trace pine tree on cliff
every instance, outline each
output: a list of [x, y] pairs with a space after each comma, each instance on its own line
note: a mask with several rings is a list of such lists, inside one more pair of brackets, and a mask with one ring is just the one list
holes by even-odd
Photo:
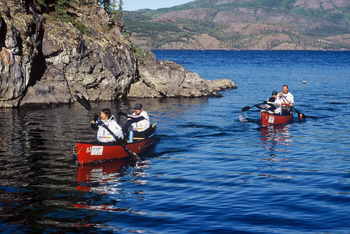
[[[119, 11], [122, 8], [123, 2], [122, 0], [84, 0], [86, 1], [81, 1], [80, 4], [87, 4], [96, 3], [104, 7], [104, 8], [107, 12], [111, 12], [116, 9], [118, 4]], [[63, 9], [68, 6], [71, 0], [34, 0], [34, 2], [38, 3], [38, 4], [46, 9], [50, 9], [50, 10], [54, 9], [58, 10]], [[27, 4], [28, 3], [32, 2], [30, 0], [26, 0]]]
[[[26, 0], [26, 4], [31, 4], [34, 2], [40, 12], [53, 13], [52, 15], [57, 19], [63, 22], [69, 22], [73, 25], [82, 33], [88, 31], [83, 22], [80, 22], [75, 19], [75, 16], [69, 13], [70, 3], [74, 0]], [[84, 1], [75, 2], [76, 4], [85, 5], [97, 4], [104, 8], [106, 12], [112, 15], [122, 28], [124, 28], [123, 14], [123, 10], [122, 8], [123, 4], [123, 0], [82, 0]]]

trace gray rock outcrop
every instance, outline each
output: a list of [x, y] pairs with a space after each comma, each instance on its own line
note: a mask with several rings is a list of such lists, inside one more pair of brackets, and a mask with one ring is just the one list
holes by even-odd
[[[76, 89], [90, 100], [111, 100], [130, 96], [137, 97], [193, 97], [218, 95], [213, 82], [202, 79], [197, 74], [187, 71], [181, 66], [174, 63], [154, 60], [144, 65], [138, 61], [134, 48], [123, 30], [123, 26], [120, 22], [116, 22], [99, 6], [91, 2], [89, 4], [70, 1], [69, 15], [74, 15], [78, 27], [70, 22], [63, 22], [56, 19], [49, 14], [40, 12], [38, 6], [29, 4], [24, 1], [0, 0], [0, 107], [22, 107], [34, 105], [42, 106], [63, 103], [69, 103], [74, 101], [73, 94]], [[226, 88], [234, 88], [229, 84]]]
[[187, 70], [183, 66], [171, 61], [158, 61], [154, 60], [144, 65], [140, 65], [139, 69], [140, 75], [140, 80], [130, 86], [129, 97], [191, 97], [214, 96], [219, 97], [222, 95], [217, 92], [225, 89], [232, 89], [237, 87], [230, 79], [224, 79], [213, 81], [200, 78], [198, 73], [193, 73]]

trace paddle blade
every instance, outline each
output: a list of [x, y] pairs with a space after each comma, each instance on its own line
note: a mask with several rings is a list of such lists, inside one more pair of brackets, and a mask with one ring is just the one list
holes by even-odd
[[125, 146], [126, 151], [129, 155], [133, 161], [138, 162], [136, 161], [140, 161], [140, 157], [138, 155], [127, 148]]
[[306, 117], [306, 115], [305, 114], [301, 113], [293, 106], [291, 107], [297, 112], [298, 116], [298, 117], [300, 120], [304, 120]]
[[75, 91], [74, 94], [75, 97], [78, 102], [85, 108], [89, 111], [93, 111], [92, 110], [91, 106], [89, 102], [79, 91]]
[[304, 120], [306, 117], [307, 116], [302, 113], [299, 113], [299, 118], [300, 120]]
[[246, 107], [243, 107], [241, 111], [243, 112], [247, 111], [252, 107], [248, 106], [244, 106]]

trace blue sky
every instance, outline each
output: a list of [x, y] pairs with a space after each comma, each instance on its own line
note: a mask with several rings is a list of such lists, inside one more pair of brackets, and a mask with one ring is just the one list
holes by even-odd
[[156, 9], [170, 7], [174, 6], [179, 5], [193, 1], [194, 0], [123, 0], [123, 10], [127, 11], [131, 11], [135, 10], [144, 9], [146, 8], [154, 10]]

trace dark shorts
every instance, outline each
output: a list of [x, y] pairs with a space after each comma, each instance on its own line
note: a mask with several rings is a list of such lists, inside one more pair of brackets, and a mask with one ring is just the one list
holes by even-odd
[[282, 111], [281, 115], [289, 115], [293, 114], [291, 107], [288, 105], [282, 105]]
[[144, 131], [140, 132], [136, 131], [134, 131], [134, 138], [146, 138], [152, 134], [153, 133], [153, 129], [150, 127]]

